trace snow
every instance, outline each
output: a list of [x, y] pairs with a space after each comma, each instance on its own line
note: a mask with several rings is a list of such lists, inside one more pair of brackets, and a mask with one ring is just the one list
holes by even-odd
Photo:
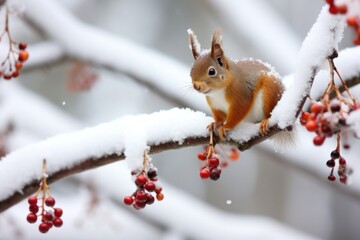
[[[5, 156], [0, 163], [0, 182], [7, 182], [6, 186], [2, 187], [0, 191], [0, 201], [10, 196], [17, 191], [21, 192], [22, 188], [33, 179], [40, 179], [43, 159], [47, 160], [47, 172], [50, 176], [55, 172], [61, 169], [69, 168], [82, 162], [92, 157], [96, 158], [109, 154], [120, 153], [124, 151], [125, 146], [133, 145], [141, 147], [148, 145], [157, 145], [168, 141], [182, 143], [186, 137], [204, 137], [208, 135], [206, 127], [213, 119], [200, 112], [195, 112], [189, 109], [181, 109], [175, 108], [170, 110], [157, 112], [147, 115], [127, 116], [108, 123], [101, 124], [95, 127], [87, 128], [77, 132], [62, 134], [47, 139], [24, 147]], [[136, 128], [142, 127], [144, 133], [140, 135], [134, 135], [130, 134], [134, 128], [137, 134]], [[138, 153], [131, 148], [131, 156], [143, 154], [144, 149], [138, 149]]]
[[[189, 97], [183, 97], [184, 93], [182, 90], [192, 83], [189, 74], [190, 69], [185, 65], [171, 58], [151, 49], [139, 45], [126, 39], [115, 36], [101, 30], [80, 22], [55, 1], [26, 0], [27, 7], [26, 16], [55, 40], [59, 43], [66, 53], [72, 56], [102, 65], [115, 70], [128, 74], [133, 77], [146, 83], [150, 83], [166, 95], [179, 100], [188, 106], [197, 109], [206, 109], [207, 104], [205, 98], [200, 94], [193, 91]], [[60, 28], [57, 26], [68, 26], [65, 28]], [[47, 20], [52, 18], [52, 22]], [[191, 56], [190, 50], [188, 55]], [[189, 44], [185, 41], [184, 44]]]
[[32, 68], [36, 66], [42, 65], [49, 64], [58, 60], [63, 57], [64, 57], [64, 53], [60, 45], [53, 41], [44, 41], [46, 42], [42, 42], [34, 44], [29, 45], [28, 49], [30, 56], [28, 61], [24, 65], [24, 69]]
[[316, 22], [311, 29], [304, 41], [298, 57], [299, 61], [294, 76], [294, 84], [287, 89], [284, 93], [283, 96], [273, 111], [270, 119], [269, 124], [272, 125], [277, 123], [280, 128], [284, 128], [294, 123], [296, 119], [295, 117], [298, 105], [307, 94], [308, 96], [311, 86], [310, 81], [311, 79], [327, 61], [327, 57], [331, 55], [333, 51], [338, 49], [338, 43], [342, 40], [344, 28], [344, 16], [332, 15], [328, 12], [328, 7], [324, 6]]
[[[281, 72], [293, 72], [295, 65], [295, 57], [297, 54], [300, 42], [293, 30], [283, 23], [283, 20], [279, 18], [269, 4], [265, 1], [236, 1], [228, 0], [222, 1], [210, 0], [209, 3], [222, 21], [223, 24], [229, 29], [231, 29], [230, 33], [239, 36], [240, 39], [247, 38], [249, 42], [249, 46], [253, 46], [259, 49], [265, 57], [267, 61], [271, 62], [277, 69], [281, 69]], [[264, 36], [272, 36], [270, 37], [266, 37], [266, 41], [264, 41]], [[265, 22], [267, 26], [263, 26]]]

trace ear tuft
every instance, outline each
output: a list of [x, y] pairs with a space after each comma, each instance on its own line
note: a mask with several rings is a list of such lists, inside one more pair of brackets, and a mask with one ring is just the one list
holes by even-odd
[[224, 52], [223, 54], [222, 45], [222, 39], [221, 30], [219, 29], [215, 29], [213, 33], [212, 39], [211, 52], [211, 56], [215, 59], [223, 58]]
[[196, 36], [191, 29], [189, 29], [187, 30], [189, 37], [189, 47], [192, 52], [193, 56], [195, 60], [197, 59], [200, 53], [201, 49], [200, 43], [198, 41]]

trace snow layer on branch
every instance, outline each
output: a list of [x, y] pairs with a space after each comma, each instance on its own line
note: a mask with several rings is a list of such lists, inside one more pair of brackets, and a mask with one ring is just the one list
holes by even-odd
[[[83, 23], [76, 19], [59, 4], [55, 1], [30, 0], [32, 1], [25, 1], [28, 6], [25, 14], [38, 26], [63, 47], [64, 51], [70, 55], [96, 63], [123, 72], [140, 80], [153, 85], [162, 92], [169, 96], [179, 100], [189, 106], [196, 109], [207, 109], [207, 105], [204, 97], [200, 94], [194, 91], [185, 98], [184, 93], [187, 86], [190, 86], [191, 82], [189, 74], [189, 67], [181, 63], [154, 50], [139, 45], [126, 39], [115, 36], [104, 31]], [[189, 50], [189, 58], [192, 53]], [[186, 35], [185, 30], [182, 34]], [[188, 44], [187, 41], [183, 44]]]
[[[213, 119], [200, 112], [195, 112], [189, 109], [179, 109], [177, 108], [166, 111], [160, 111], [149, 115], [129, 116], [110, 122], [76, 132], [58, 135], [49, 139], [29, 145], [9, 154], [0, 161], [0, 182], [4, 183], [0, 189], [0, 200], [7, 198], [17, 191], [21, 192], [21, 189], [32, 180], [41, 178], [42, 164], [43, 159], [47, 159], [47, 172], [49, 175], [61, 169], [69, 168], [86, 160], [93, 157], [100, 157], [108, 154], [123, 153], [125, 146], [132, 145], [138, 146], [137, 142], [144, 143], [148, 145], [156, 145], [170, 141], [182, 143], [185, 138], [190, 137], [204, 137], [208, 135], [206, 127]], [[143, 128], [144, 132], [140, 135], [130, 134], [133, 133], [138, 133], [137, 128]], [[139, 153], [132, 152], [131, 155], [143, 153], [144, 149], [138, 149]]]
[[338, 44], [342, 38], [345, 25], [343, 16], [335, 15], [331, 15], [328, 11], [328, 7], [324, 6], [316, 22], [311, 29], [303, 43], [302, 47], [299, 54], [297, 67], [294, 76], [294, 83], [284, 93], [282, 98], [273, 111], [270, 121], [271, 125], [277, 123], [280, 128], [284, 128], [294, 123], [296, 119], [295, 117], [299, 103], [308, 95], [311, 88], [311, 83], [316, 74], [322, 66], [326, 63], [327, 59], [333, 52], [333, 51], [338, 49]]

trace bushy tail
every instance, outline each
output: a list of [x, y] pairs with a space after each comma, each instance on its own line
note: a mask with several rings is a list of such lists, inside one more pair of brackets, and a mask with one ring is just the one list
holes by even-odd
[[279, 132], [271, 137], [270, 136], [270, 140], [272, 140], [276, 149], [280, 151], [295, 147], [296, 144], [298, 139], [297, 138], [297, 127], [295, 123], [291, 131], [283, 131]]

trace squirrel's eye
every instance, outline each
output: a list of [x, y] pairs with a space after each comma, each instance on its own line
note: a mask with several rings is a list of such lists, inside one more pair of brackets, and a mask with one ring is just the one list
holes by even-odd
[[216, 70], [215, 69], [211, 67], [210, 69], [209, 67], [208, 74], [210, 76], [214, 76], [216, 74]]

